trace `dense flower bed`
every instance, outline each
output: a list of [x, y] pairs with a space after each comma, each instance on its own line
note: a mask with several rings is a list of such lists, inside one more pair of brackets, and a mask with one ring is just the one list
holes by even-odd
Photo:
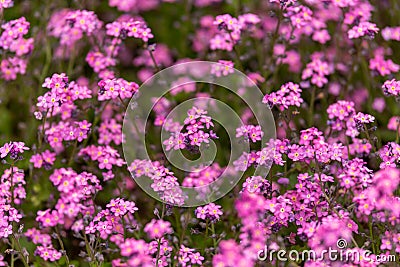
[[[395, 0], [259, 0], [120, 0], [98, 1], [24, 1], [1, 0], [0, 5], [0, 79], [0, 176], [0, 266], [161, 266], [206, 266], [229, 267], [270, 266], [400, 266], [400, 231], [400, 50], [399, 2]], [[253, 100], [274, 115], [276, 128], [263, 129], [252, 112], [239, 98], [220, 86], [204, 86], [185, 76], [172, 83], [181, 84], [157, 100], [147, 121], [146, 142], [151, 158], [129, 161], [124, 157], [126, 138], [123, 127], [126, 111], [144, 103], [135, 100], [143, 93], [141, 85], [153, 75], [175, 64], [196, 61], [218, 62], [208, 71], [199, 68], [193, 75], [208, 75], [216, 79], [233, 78], [236, 70], [244, 73], [261, 90], [263, 98]], [[226, 171], [231, 175], [244, 173], [236, 187], [223, 197], [206, 205], [185, 207], [187, 196], [181, 186], [197, 190], [198, 198], [207, 193], [203, 186], [213, 184]], [[219, 150], [212, 163], [181, 170], [170, 163], [164, 155], [179, 151], [187, 158], [195, 159], [214, 144]], [[204, 98], [215, 98], [230, 106], [243, 123], [229, 139], [214, 110], [219, 108]], [[282, 258], [266, 253], [280, 250], [301, 252], [313, 250], [316, 256], [305, 258]], [[250, 149], [233, 159], [232, 169], [226, 165], [232, 148], [245, 143]], [[194, 103], [181, 114], [181, 119], [171, 117], [175, 106], [194, 98]], [[143, 177], [150, 178], [149, 187], [162, 202], [146, 194], [137, 183]], [[358, 253], [359, 257], [334, 258], [324, 252], [332, 249], [340, 253]], [[270, 171], [262, 174], [256, 171], [261, 165]], [[239, 97], [249, 90], [245, 84], [239, 91]], [[277, 138], [267, 138], [272, 130]], [[160, 138], [161, 129], [167, 133]]]

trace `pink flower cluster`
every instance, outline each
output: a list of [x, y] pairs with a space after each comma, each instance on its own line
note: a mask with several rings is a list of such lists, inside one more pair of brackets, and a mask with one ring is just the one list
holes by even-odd
[[272, 162], [279, 165], [283, 166], [285, 162], [283, 159], [282, 155], [286, 150], [289, 143], [287, 140], [278, 140], [280, 139], [275, 140], [271, 139], [266, 146], [259, 151], [251, 151], [250, 153], [244, 152], [242, 154], [238, 159], [233, 162], [236, 171], [246, 171], [251, 165], [271, 166]]
[[65, 121], [67, 122], [61, 121], [57, 124], [47, 125], [49, 127], [45, 131], [46, 140], [53, 149], [59, 150], [63, 148], [63, 141], [72, 141], [81, 142], [85, 139], [88, 138], [88, 134], [90, 129], [91, 124], [85, 120], [83, 121], [77, 121], [73, 122]]
[[109, 0], [108, 2], [111, 7], [115, 7], [119, 10], [121, 11], [128, 12], [137, 13], [141, 11], [146, 11], [151, 10], [155, 8], [162, 2], [175, 1], [173, 0], [165, 0], [161, 1], [155, 0], [142, 1], [138, 0]]
[[400, 81], [393, 79], [391, 80], [387, 80], [382, 86], [383, 91], [385, 95], [392, 96], [400, 96]]
[[247, 190], [250, 193], [259, 193], [264, 192], [262, 193], [267, 193], [271, 191], [271, 186], [268, 180], [260, 176], [251, 176], [250, 178], [249, 176], [243, 184], [243, 190]]
[[25, 150], [29, 150], [29, 149], [25, 144], [24, 142], [8, 142], [10, 143], [6, 143], [1, 147], [0, 148], [0, 158], [4, 158], [10, 155], [10, 158], [15, 160], [16, 159], [18, 158], [19, 154], [22, 154]]
[[236, 130], [236, 136], [237, 138], [242, 137], [245, 139], [243, 140], [254, 142], [261, 141], [264, 134], [261, 128], [261, 126], [257, 125], [258, 126], [252, 125], [245, 125], [238, 128]]
[[332, 127], [332, 129], [336, 131], [340, 131], [345, 130], [345, 134], [348, 136], [355, 137], [359, 134], [359, 131], [357, 130], [355, 121], [353, 117], [355, 116], [354, 102], [342, 100], [340, 100], [336, 103], [332, 104], [328, 107], [327, 111], [329, 118], [328, 124]]
[[29, 30], [30, 24], [25, 17], [21, 17], [21, 18], [4, 23], [2, 26], [3, 31], [0, 37], [0, 47], [11, 52], [13, 52], [18, 56], [22, 56], [29, 53], [33, 48], [33, 38], [25, 39], [22, 37], [27, 34]]
[[391, 40], [400, 41], [400, 27], [387, 27], [383, 29], [382, 29], [381, 33], [383, 38], [387, 41]]
[[312, 57], [313, 58], [311, 62], [307, 64], [307, 67], [303, 70], [301, 79], [302, 78], [304, 80], [310, 78], [311, 78], [311, 83], [315, 85], [320, 88], [324, 86], [324, 85], [328, 83], [328, 79], [326, 78], [332, 71], [330, 66], [329, 66], [328, 62], [324, 61], [316, 54]]
[[[324, 174], [316, 174], [312, 177], [308, 173], [298, 174], [298, 182], [295, 189], [286, 191], [278, 196], [271, 196], [272, 190], [266, 190], [250, 192], [245, 189], [236, 203], [236, 207], [244, 225], [241, 230], [240, 240], [240, 247], [241, 251], [239, 258], [248, 263], [254, 263], [257, 258], [251, 255], [257, 255], [258, 251], [264, 249], [264, 244], [269, 242], [265, 239], [267, 237], [292, 223], [298, 226], [297, 233], [292, 233], [287, 237], [292, 244], [296, 243], [295, 237], [297, 236], [299, 240], [308, 241], [308, 245], [318, 253], [323, 249], [331, 245], [335, 245], [339, 237], [349, 241], [353, 233], [357, 233], [358, 229], [357, 224], [349, 218], [349, 213], [343, 211], [340, 207], [335, 207], [339, 210], [333, 217], [326, 212], [328, 202], [321, 196], [323, 183], [332, 182], [333, 177], [329, 178]], [[222, 257], [223, 255], [218, 255], [213, 258], [214, 261], [218, 260], [228, 264], [228, 259]], [[279, 248], [276, 243], [271, 243], [268, 248], [275, 250]], [[313, 219], [313, 214], [317, 214], [323, 218], [318, 222]], [[222, 252], [225, 243], [221, 242], [220, 247]], [[238, 246], [234, 242], [231, 247]]]
[[369, 68], [372, 70], [376, 71], [380, 76], [384, 76], [392, 74], [397, 72], [400, 70], [400, 66], [392, 61], [391, 59], [385, 60], [384, 56], [380, 53], [375, 53], [375, 57], [370, 59], [369, 62]]
[[[210, 128], [214, 126], [213, 122], [211, 117], [207, 116], [207, 111], [196, 107], [194, 107], [187, 111], [187, 116], [184, 121], [184, 127], [185, 131], [182, 133], [181, 131], [173, 132], [169, 139], [165, 140], [163, 143], [167, 151], [172, 149], [176, 150], [181, 149], [186, 149], [192, 152], [197, 152], [199, 148], [203, 143], [207, 144], [211, 141], [209, 140], [218, 138], [216, 134]], [[209, 130], [209, 132], [205, 132], [205, 130]]]
[[212, 65], [211, 72], [211, 74], [215, 75], [216, 77], [227, 76], [230, 74], [234, 73], [234, 68], [233, 70], [234, 64], [232, 61], [220, 60], [217, 62], [221, 64], [218, 64]]
[[0, 1], [0, 7], [1, 9], [8, 8], [12, 7], [14, 4], [13, 0], [4, 0]]
[[393, 250], [394, 248], [396, 253], [400, 253], [400, 247], [399, 249], [400, 241], [400, 234], [387, 231], [386, 231], [382, 240], [382, 245], [381, 243], [380, 249], [385, 251], [388, 252]]
[[221, 207], [222, 209], [222, 207], [213, 203], [210, 203], [203, 207], [197, 207], [195, 211], [196, 217], [199, 219], [205, 220], [209, 220], [213, 222], [214, 223], [219, 220], [220, 217], [223, 213]]
[[41, 153], [38, 153], [31, 156], [30, 162], [33, 163], [34, 168], [42, 168], [42, 165], [45, 169], [49, 169], [54, 163], [56, 159], [56, 153], [52, 152], [48, 150], [46, 150]]
[[149, 246], [150, 245], [143, 240], [137, 240], [133, 238], [128, 238], [119, 245], [121, 255], [127, 260], [117, 259], [113, 261], [113, 266], [118, 267], [154, 267], [153, 259], [150, 253]]
[[358, 158], [346, 161], [343, 161], [343, 168], [341, 172], [338, 176], [339, 182], [342, 187], [348, 189], [352, 188], [353, 190], [358, 189], [362, 189], [368, 187], [372, 182], [372, 174], [371, 176], [372, 171], [366, 167], [366, 162]]
[[49, 116], [53, 115], [54, 116], [62, 110], [69, 110], [74, 101], [81, 100], [91, 98], [91, 90], [86, 87], [88, 86], [82, 86], [74, 81], [69, 82], [69, 79], [64, 72], [60, 74], [54, 74], [50, 77], [46, 78], [42, 86], [49, 89], [44, 95], [38, 97], [38, 102], [36, 105], [39, 109], [39, 111]]
[[[379, 151], [379, 155], [382, 160], [380, 166], [381, 170], [389, 167], [394, 168], [400, 163], [400, 144], [397, 144], [393, 142], [389, 142], [389, 143], [382, 147]], [[399, 127], [398, 125], [400, 124], [399, 122], [396, 127]]]
[[367, 124], [371, 123], [375, 121], [375, 117], [369, 114], [365, 114], [361, 112], [358, 112], [353, 118], [356, 123], [357, 128], [362, 128], [363, 126], [363, 124]]
[[46, 261], [50, 261], [53, 262], [58, 260], [62, 257], [62, 253], [54, 248], [50, 235], [46, 233], [42, 233], [41, 230], [39, 230], [35, 228], [29, 228], [25, 233], [25, 235], [33, 244], [38, 245], [35, 251], [35, 255], [37, 255]]
[[283, 14], [290, 19], [291, 23], [295, 28], [299, 29], [305, 26], [312, 20], [312, 16], [313, 14], [312, 10], [305, 6], [301, 5], [292, 5], [294, 6], [290, 6], [284, 11], [287, 11]]
[[223, 172], [223, 168], [220, 167], [218, 163], [213, 163], [213, 164], [205, 168], [200, 168], [200, 171], [199, 171], [195, 169], [190, 172], [188, 176], [185, 177], [182, 183], [183, 186], [188, 187], [201, 187], [210, 184], [219, 178], [222, 172]]
[[13, 233], [13, 224], [20, 222], [22, 216], [21, 212], [13, 205], [18, 205], [22, 203], [22, 200], [26, 198], [26, 192], [24, 186], [26, 184], [24, 172], [16, 167], [14, 167], [5, 170], [1, 177], [0, 192], [0, 238], [6, 238]]
[[149, 177], [152, 181], [151, 188], [158, 194], [160, 198], [167, 203], [173, 204], [178, 206], [184, 204], [184, 197], [180, 188], [178, 180], [171, 171], [163, 166], [157, 161], [153, 162], [146, 160], [134, 160], [131, 164], [128, 169], [131, 172], [132, 176], [137, 178], [143, 176]]
[[[132, 215], [138, 210], [134, 202], [125, 200], [120, 198], [112, 199], [106, 206], [106, 208], [97, 213], [84, 230], [86, 234], [92, 234], [99, 233], [99, 236], [103, 239], [107, 239], [111, 235], [113, 235], [112, 241], [118, 243], [123, 241], [123, 233], [124, 229], [123, 224], [134, 220]], [[80, 227], [75, 230], [82, 230]]]
[[[323, 250], [328, 250], [329, 248], [342, 249], [342, 248], [337, 246], [338, 240], [344, 240], [349, 243], [352, 237], [352, 232], [351, 228], [346, 224], [350, 223], [353, 227], [354, 222], [351, 222], [345, 219], [334, 217], [336, 216], [327, 216], [322, 219], [320, 224], [316, 227], [313, 234], [309, 240], [308, 244], [320, 257]], [[326, 256], [327, 261], [328, 260]]]
[[[1, 73], [1, 77], [6, 80], [15, 80], [18, 73], [23, 74], [26, 72], [27, 60], [22, 57], [28, 55], [33, 49], [33, 38], [26, 39], [22, 37], [27, 34], [29, 30], [30, 24], [23, 16], [21, 18], [4, 23], [1, 27], [3, 31], [0, 37], [0, 47], [5, 51], [15, 53], [15, 57], [7, 57], [3, 58], [0, 65]], [[8, 7], [10, 6], [4, 6], [4, 1], [0, 6]]]
[[43, 260], [53, 262], [59, 260], [62, 256], [61, 252], [57, 251], [53, 246], [38, 246], [36, 249], [35, 254], [41, 257]]
[[106, 25], [107, 35], [123, 39], [130, 37], [141, 39], [145, 42], [154, 37], [152, 33], [151, 34], [151, 29], [147, 26], [145, 22], [141, 20], [131, 19], [127, 21], [115, 21], [111, 23]]
[[289, 82], [283, 85], [282, 85], [279, 91], [270, 93], [271, 94], [266, 94], [263, 99], [262, 102], [267, 104], [271, 108], [276, 105], [280, 110], [288, 109], [291, 106], [295, 106], [300, 107], [301, 103], [303, 103], [303, 99], [301, 98], [301, 94], [302, 90], [299, 85], [292, 82]]
[[101, 124], [99, 128], [99, 141], [98, 139], [99, 144], [106, 145], [110, 145], [112, 141], [115, 145], [120, 145], [122, 142], [122, 125], [114, 119], [107, 119], [109, 120], [104, 120]]
[[17, 57], [10, 57], [2, 60], [0, 64], [0, 69], [2, 74], [1, 77], [6, 80], [14, 80], [17, 78], [17, 74], [25, 74], [26, 69], [27, 65], [27, 61], [24, 59]]
[[195, 249], [190, 248], [186, 247], [183, 245], [181, 245], [181, 249], [180, 247], [177, 257], [176, 255], [175, 257], [181, 267], [190, 267], [199, 265], [202, 266], [204, 258], [199, 252], [195, 252]]
[[218, 26], [218, 32], [209, 42], [210, 47], [212, 50], [216, 50], [220, 49], [223, 50], [232, 51], [236, 43], [240, 40], [242, 31], [251, 31], [254, 27], [254, 26], [260, 22], [260, 18], [256, 15], [250, 13], [241, 15], [237, 18], [233, 17], [228, 14], [220, 15], [216, 17], [213, 24]]
[[152, 219], [144, 228], [144, 232], [152, 239], [159, 239], [165, 235], [174, 233], [173, 232], [173, 230], [171, 226], [171, 223], [167, 221], [161, 220]]
[[89, 51], [89, 52], [86, 57], [86, 61], [90, 67], [92, 67], [95, 72], [105, 76], [107, 75], [114, 76], [106, 73], [106, 69], [112, 66], [116, 66], [116, 61], [113, 57], [105, 55], [101, 52], [97, 51]]
[[132, 82], [128, 82], [121, 78], [116, 78], [118, 79], [108, 79], [99, 81], [98, 85], [100, 89], [99, 88], [98, 96], [98, 100], [101, 101], [120, 98], [121, 99], [131, 98], [133, 94], [137, 91], [139, 87], [136, 83]]
[[88, 36], [92, 36], [102, 27], [103, 23], [99, 20], [97, 16], [93, 11], [83, 10], [71, 10], [65, 9], [54, 13], [53, 14], [48, 25], [49, 35], [55, 37], [60, 38], [60, 44], [67, 46], [73, 45], [74, 43], [82, 38], [85, 33]]
[[228, 266], [243, 267], [247, 267], [255, 261], [250, 261], [248, 256], [245, 255], [241, 246], [236, 243], [233, 239], [229, 240], [222, 240], [219, 245], [219, 252], [213, 258], [212, 262], [213, 266]]
[[[400, 217], [400, 199], [393, 195], [399, 184], [400, 171], [395, 168], [386, 168], [375, 173], [371, 185], [363, 191], [356, 192], [352, 202], [356, 203], [357, 211], [359, 217], [364, 218], [370, 215], [378, 221], [386, 220], [388, 217], [388, 222], [393, 225], [397, 224]], [[382, 215], [386, 212], [388, 216]]]
[[379, 29], [376, 25], [376, 24], [366, 21], [362, 21], [357, 25], [351, 28], [348, 32], [348, 38], [351, 39], [359, 38], [365, 36], [367, 36], [371, 38], [374, 38], [375, 34], [379, 31]]
[[92, 197], [100, 190], [102, 189], [100, 182], [96, 176], [88, 172], [76, 173], [72, 168], [63, 168], [59, 169], [55, 169], [49, 178], [60, 194], [60, 196], [53, 210], [50, 209], [38, 211], [37, 214], [36, 221], [39, 222], [42, 227], [53, 227], [59, 224], [63, 224], [66, 218], [76, 218], [81, 214], [93, 214], [93, 201]]
[[100, 170], [104, 170], [111, 171], [114, 165], [116, 167], [120, 167], [125, 164], [124, 160], [121, 157], [117, 150], [110, 146], [100, 146], [90, 145], [80, 150], [79, 154], [77, 155], [82, 156], [98, 162], [98, 167]]

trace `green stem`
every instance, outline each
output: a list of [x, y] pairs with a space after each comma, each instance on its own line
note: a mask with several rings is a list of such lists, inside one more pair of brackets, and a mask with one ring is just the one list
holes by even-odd
[[376, 251], [376, 249], [373, 232], [373, 227], [371, 218], [370, 217], [369, 227], [371, 242], [371, 244], [373, 251], [374, 254], [378, 253]]
[[235, 55], [235, 62], [237, 67], [242, 71], [244, 71], [243, 65], [242, 65], [240, 57], [240, 54], [238, 50], [232, 35], [230, 31], [228, 31], [230, 37], [231, 43], [232, 41], [233, 48]]
[[157, 63], [153, 53], [152, 49], [148, 49], [151, 59], [156, 70], [158, 73], [160, 70], [160, 69]]
[[[281, 26], [282, 20], [282, 11], [283, 10], [279, 9], [278, 17], [278, 21], [271, 39], [270, 45], [267, 57], [268, 57], [268, 62], [266, 63], [266, 67], [268, 71], [273, 63], [275, 57], [274, 56], [274, 48], [279, 35], [279, 31]], [[271, 75], [272, 74], [268, 72], [270, 71], [263, 72], [265, 71], [261, 72], [264, 73], [264, 77], [267, 81], [267, 76]], [[267, 93], [270, 91], [267, 87], [266, 91]], [[274, 72], [276, 72], [276, 69], [274, 69]], [[272, 75], [275, 76], [275, 75], [276, 74]], [[270, 86], [272, 85], [270, 84], [269, 84]], [[290, 41], [290, 36], [289, 39]]]
[[[93, 119], [91, 123], [92, 123], [91, 128], [91, 132], [90, 136], [87, 137], [83, 143], [82, 147], [86, 147], [86, 146], [89, 141], [89, 139], [94, 139], [95, 135], [95, 130], [94, 132], [95, 126], [99, 123], [101, 119], [101, 115], [110, 101], [111, 100], [107, 100], [103, 105], [100, 110], [99, 110], [97, 114], [95, 109], [94, 111], [94, 115]], [[95, 105], [94, 102], [93, 105]]]
[[125, 110], [127, 110], [129, 103], [125, 104], [125, 103], [121, 97], [119, 95], [118, 97], [119, 99], [123, 106], [124, 106]]
[[42, 125], [40, 134], [38, 134], [38, 139], [39, 137], [38, 144], [38, 150], [39, 152], [43, 143], [43, 141], [45, 137], [45, 126], [47, 118], [48, 112], [47, 110], [44, 116]]
[[[159, 264], [158, 261], [160, 257], [160, 252], [161, 242], [161, 238], [159, 238], [158, 241], [157, 253], [156, 260], [156, 267], [158, 267]], [[159, 219], [163, 219], [165, 215], [166, 204], [164, 202], [162, 205], [162, 209], [161, 218]]]
[[213, 244], [214, 249], [218, 248], [217, 247], [217, 242], [215, 236], [215, 229], [214, 224], [215, 223], [211, 222], [211, 229]]
[[370, 136], [369, 131], [366, 125], [364, 123], [364, 129], [368, 140], [372, 146], [373, 149], [376, 154], [377, 151], [375, 145], [372, 140]]
[[368, 90], [369, 94], [369, 96], [367, 100], [367, 109], [370, 114], [372, 111], [372, 100], [374, 97], [374, 90], [373, 90], [371, 82], [374, 79], [371, 79], [367, 61], [366, 60], [365, 56], [362, 55], [362, 50], [361, 43], [359, 42], [355, 42], [359, 64], [361, 64], [361, 69], [363, 78], [365, 85]]
[[309, 110], [309, 118], [308, 116], [309, 123], [308, 123], [310, 128], [311, 127], [312, 127], [314, 123], [314, 108], [316, 93], [316, 88], [314, 85], [311, 97], [310, 105]]
[[71, 153], [71, 155], [68, 162], [68, 166], [71, 166], [73, 162], [74, 157], [76, 152], [77, 146], [78, 141], [76, 140], [75, 140], [73, 149]]
[[89, 263], [90, 266], [93, 266], [98, 267], [98, 265], [95, 259], [93, 252], [89, 243], [85, 232], [83, 232], [83, 234], [85, 242], [86, 250], [91, 260]]
[[18, 239], [16, 237], [14, 233], [12, 233], [11, 236], [13, 240], [13, 243], [16, 245], [17, 249], [18, 253], [19, 251], [21, 261], [22, 261], [25, 267], [29, 267], [29, 266], [28, 262], [23, 253], [22, 248], [20, 244]]
[[158, 267], [159, 264], [158, 261], [160, 257], [160, 252], [161, 242], [161, 238], [159, 238], [158, 241], [157, 251], [156, 262], [156, 267]]
[[65, 255], [64, 255], [66, 259], [67, 265], [70, 266], [70, 263], [69, 258], [66, 251], [62, 240], [58, 229], [56, 227], [56, 232], [58, 241], [60, 245], [61, 249]]
[[49, 43], [49, 38], [43, 38], [46, 40], [45, 43], [45, 63], [42, 69], [42, 71], [40, 77], [39, 83], [41, 83], [43, 82], [45, 77], [46, 77], [51, 64], [52, 58], [52, 51], [51, 47]]
[[[11, 255], [11, 267], [14, 267], [15, 257], [14, 258], [14, 253], [12, 250]], [[13, 238], [11, 241], [13, 243], [11, 244], [13, 249], [14, 249], [15, 243]]]
[[124, 215], [121, 219], [122, 224], [123, 228], [123, 234], [124, 240], [126, 240], [127, 232], [126, 227], [126, 223], [124, 217]]
[[72, 75], [72, 73], [75, 61], [75, 55], [74, 50], [72, 47], [71, 54], [68, 64], [67, 70], [67, 74], [68, 76]]

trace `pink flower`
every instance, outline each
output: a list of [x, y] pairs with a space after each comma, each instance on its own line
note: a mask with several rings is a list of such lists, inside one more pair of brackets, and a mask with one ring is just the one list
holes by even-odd
[[349, 39], [353, 39], [361, 37], [366, 35], [372, 38], [373, 38], [375, 34], [379, 31], [379, 28], [377, 28], [376, 24], [368, 22], [369, 21], [362, 21], [357, 25], [352, 28], [348, 31], [348, 37]]
[[366, 124], [374, 122], [375, 118], [372, 115], [366, 114], [359, 112], [354, 116], [354, 120], [358, 123], [362, 124]]
[[22, 154], [25, 150], [29, 150], [29, 148], [25, 146], [25, 143], [23, 142], [8, 142], [10, 143], [6, 143], [1, 147], [0, 148], [0, 158], [4, 158], [9, 154], [12, 159], [16, 159], [18, 156], [18, 154]]
[[312, 19], [313, 12], [307, 7], [302, 5], [297, 5], [299, 6], [291, 6], [287, 8], [287, 12], [283, 14], [290, 19], [293, 26], [299, 29], [307, 25]]
[[197, 218], [205, 220], [206, 219], [208, 219], [214, 222], [218, 220], [223, 213], [221, 209], [221, 206], [217, 205], [213, 204], [215, 203], [211, 203], [203, 207], [198, 207], [195, 212], [197, 217]]
[[40, 256], [43, 260], [52, 262], [56, 261], [60, 259], [62, 255], [61, 252], [58, 251], [53, 248], [51, 244], [50, 246], [47, 247], [43, 246], [38, 246], [36, 249], [35, 253]]
[[233, 70], [234, 64], [234, 63], [230, 61], [223, 60], [219, 60], [218, 62], [219, 64], [212, 65], [211, 72], [212, 75], [213, 73], [216, 77], [225, 76], [230, 75], [228, 74], [234, 73], [234, 68]]
[[163, 235], [168, 234], [172, 234], [173, 232], [170, 222], [166, 221], [153, 219], [152, 221], [145, 225], [144, 230], [148, 235], [151, 239], [157, 239], [162, 237]]
[[291, 82], [285, 83], [287, 84], [282, 85], [279, 91], [270, 93], [270, 94], [265, 95], [262, 101], [263, 103], [268, 104], [269, 107], [278, 106], [279, 109], [284, 110], [282, 109], [287, 109], [291, 106], [295, 106], [300, 107], [300, 106], [303, 101], [302, 97], [301, 99], [301, 94], [302, 90], [299, 85]]
[[82, 38], [83, 34], [90, 36], [97, 32], [101, 28], [103, 24], [98, 18], [96, 14], [92, 11], [82, 10], [70, 10], [64, 9], [57, 12], [53, 13], [48, 24], [48, 31], [50, 35], [59, 38], [62, 45], [72, 45], [78, 40]]
[[390, 130], [398, 131], [400, 134], [400, 127], [399, 129], [400, 121], [400, 116], [393, 116], [395, 117], [391, 117], [389, 120], [387, 128]]
[[390, 80], [387, 80], [382, 86], [382, 87], [384, 94], [390, 96], [390, 95], [395, 96], [400, 96], [400, 81], [398, 81], [394, 79]]
[[[375, 53], [375, 57], [369, 60], [369, 68], [378, 72], [380, 76], [384, 76], [389, 75], [389, 74], [398, 72], [400, 70], [400, 66], [399, 65], [394, 63], [391, 59], [387, 60], [385, 60], [383, 55], [378, 53]], [[392, 81], [387, 81], [383, 86], [387, 88], [387, 87], [390, 83], [390, 90], [386, 91], [389, 93], [391, 91], [396, 91], [396, 85], [394, 89], [394, 90], [391, 87], [393, 83], [393, 79]], [[384, 91], [385, 93], [385, 89], [384, 87]]]
[[9, 8], [13, 6], [14, 4], [12, 0], [4, 0], [0, 2], [0, 7], [3, 8]]

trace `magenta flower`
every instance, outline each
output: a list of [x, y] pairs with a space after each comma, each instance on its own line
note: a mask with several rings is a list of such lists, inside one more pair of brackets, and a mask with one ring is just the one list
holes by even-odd
[[383, 91], [385, 95], [389, 95], [398, 96], [400, 95], [400, 81], [398, 81], [394, 79], [390, 80], [387, 80], [382, 86]]
[[8, 142], [10, 143], [6, 143], [1, 147], [0, 148], [0, 158], [4, 158], [8, 155], [10, 154], [10, 156], [12, 159], [16, 159], [18, 156], [18, 154], [22, 154], [25, 151], [30, 149], [24, 145], [26, 144], [23, 142]]
[[144, 230], [151, 239], [157, 239], [167, 234], [172, 234], [173, 232], [170, 222], [166, 221], [153, 219], [152, 221], [145, 225]]
[[198, 207], [195, 212], [197, 217], [197, 218], [205, 220], [206, 219], [208, 219], [214, 222], [220, 219], [220, 217], [223, 213], [221, 209], [221, 206], [217, 205], [213, 204], [215, 203], [211, 203], [203, 207]]
[[348, 37], [349, 39], [353, 39], [365, 36], [366, 35], [373, 38], [375, 34], [379, 31], [379, 28], [377, 28], [376, 24], [368, 22], [369, 21], [365, 21], [361, 22], [352, 28], [348, 31]]

